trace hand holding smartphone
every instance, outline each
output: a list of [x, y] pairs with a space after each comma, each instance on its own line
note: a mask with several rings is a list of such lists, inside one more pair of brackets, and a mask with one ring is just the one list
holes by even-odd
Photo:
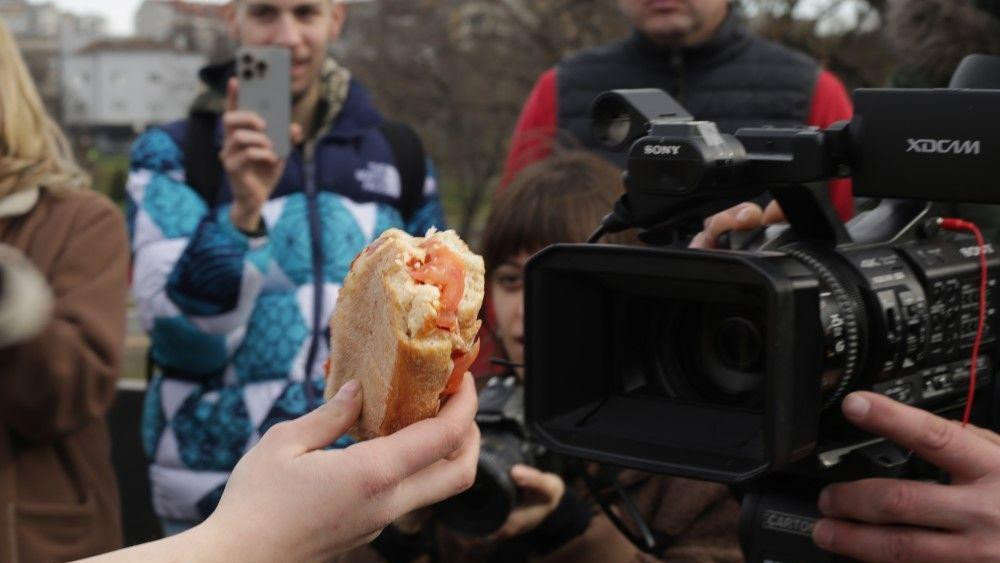
[[242, 47], [237, 54], [236, 77], [230, 80], [227, 94], [226, 111], [222, 118], [224, 137], [220, 158], [228, 178], [233, 200], [230, 216], [235, 226], [246, 233], [257, 233], [260, 227], [261, 210], [282, 177], [286, 161], [291, 151], [293, 130], [297, 137], [302, 134], [291, 122], [292, 103], [290, 77], [290, 55], [288, 49], [276, 47]]

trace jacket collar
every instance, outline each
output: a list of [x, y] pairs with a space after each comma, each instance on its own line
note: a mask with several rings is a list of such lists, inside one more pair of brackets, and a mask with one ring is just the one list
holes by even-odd
[[21, 216], [26, 214], [32, 210], [38, 202], [40, 195], [40, 188], [36, 187], [30, 189], [20, 190], [0, 199], [0, 218], [5, 218]]
[[649, 56], [675, 62], [678, 57], [685, 66], [699, 66], [708, 64], [715, 60], [728, 58], [734, 54], [739, 52], [748, 40], [750, 36], [743, 22], [742, 15], [737, 7], [731, 3], [726, 16], [715, 35], [704, 42], [691, 46], [676, 48], [660, 46], [639, 31], [634, 29], [631, 35], [626, 41], [626, 45], [631, 49], [645, 56]]

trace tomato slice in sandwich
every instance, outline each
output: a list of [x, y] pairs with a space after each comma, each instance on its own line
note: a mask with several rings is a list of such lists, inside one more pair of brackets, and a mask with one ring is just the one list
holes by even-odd
[[465, 353], [458, 351], [453, 352], [452, 357], [454, 366], [444, 391], [440, 394], [443, 396], [449, 396], [455, 394], [459, 390], [464, 375], [469, 369], [475, 361], [478, 356], [480, 349], [480, 341], [477, 339], [470, 351]]
[[454, 330], [458, 328], [458, 320], [457, 316], [458, 308], [464, 294], [465, 279], [464, 274], [464, 265], [459, 257], [451, 250], [441, 244], [433, 244], [428, 247], [425, 261], [411, 266], [411, 274], [415, 281], [436, 286], [441, 291], [440, 304], [436, 326], [448, 330]]

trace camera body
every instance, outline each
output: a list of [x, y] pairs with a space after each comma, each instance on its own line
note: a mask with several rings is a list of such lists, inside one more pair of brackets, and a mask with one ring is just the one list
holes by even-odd
[[524, 416], [524, 387], [513, 374], [492, 377], [480, 392], [476, 421], [481, 433], [481, 444], [476, 479], [471, 489], [439, 504], [436, 510], [437, 518], [446, 525], [467, 535], [484, 536], [498, 530], [521, 499], [520, 491], [510, 476], [510, 469], [516, 464], [536, 465], [544, 455], [545, 449], [531, 440]]
[[[604, 93], [594, 103], [594, 134], [614, 147], [628, 147], [626, 193], [609, 222], [654, 231], [673, 229], [766, 191], [781, 204], [791, 226], [749, 252], [557, 244], [536, 255], [527, 266], [526, 308], [527, 412], [533, 431], [552, 451], [618, 465], [694, 478], [734, 483], [749, 481], [810, 456], [817, 469], [837, 464], [821, 454], [867, 442], [839, 417], [839, 402], [850, 390], [869, 389], [935, 412], [947, 413], [962, 406], [968, 385], [968, 360], [978, 318], [979, 247], [969, 239], [935, 231], [932, 204], [890, 199], [844, 226], [834, 214], [822, 189], [806, 183], [854, 175], [856, 193], [897, 196], [904, 190], [871, 160], [887, 151], [917, 198], [934, 188], [946, 199], [1000, 200], [992, 187], [995, 164], [994, 132], [978, 113], [1000, 117], [1000, 91], [856, 91], [857, 117], [826, 130], [753, 128], [722, 136], [710, 122], [696, 122], [662, 91], [642, 90]], [[922, 137], [896, 106], [945, 116], [923, 127], [944, 137], [944, 122], [963, 137], [978, 139], [978, 149], [916, 154], [909, 140]], [[985, 248], [992, 272], [978, 384], [991, 382], [997, 257], [992, 245]], [[957, 176], [963, 184], [944, 191], [938, 181]]]
[[[835, 247], [799, 242], [765, 253], [610, 247], [598, 245], [556, 245], [534, 257], [527, 296], [528, 369], [547, 374], [544, 379], [530, 379], [528, 413], [540, 438], [556, 452], [617, 465], [694, 478], [734, 483], [745, 482], [815, 454], [809, 461], [818, 470], [836, 465], [835, 453], [870, 440], [843, 422], [838, 403], [850, 390], [869, 389], [924, 409], [946, 414], [963, 406], [969, 379], [969, 354], [976, 332], [979, 265], [975, 243], [936, 237], [897, 244]], [[978, 369], [980, 388], [990, 385], [994, 369], [991, 353], [995, 348], [995, 288], [1000, 260], [988, 245], [990, 301]]]

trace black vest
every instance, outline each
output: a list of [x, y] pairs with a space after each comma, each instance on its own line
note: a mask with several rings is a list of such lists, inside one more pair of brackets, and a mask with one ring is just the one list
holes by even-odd
[[741, 24], [739, 15], [732, 10], [717, 34], [707, 42], [690, 48], [668, 49], [658, 47], [636, 31], [628, 38], [571, 56], [557, 67], [558, 101], [558, 128], [569, 133], [586, 148], [598, 152], [623, 167], [625, 154], [609, 154], [591, 136], [589, 114], [592, 100], [603, 91], [614, 89], [659, 88], [674, 96], [696, 119], [716, 122], [723, 133], [732, 133], [742, 127], [770, 125], [781, 127], [803, 125], [807, 119], [819, 70], [817, 63], [807, 56], [751, 34]]

